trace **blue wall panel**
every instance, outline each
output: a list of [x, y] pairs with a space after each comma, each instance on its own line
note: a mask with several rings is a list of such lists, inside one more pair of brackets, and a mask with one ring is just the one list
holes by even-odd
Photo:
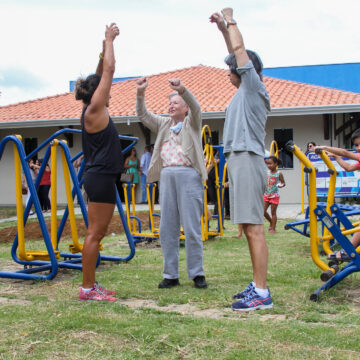
[[267, 76], [287, 80], [289, 80], [316, 85], [338, 89], [348, 91], [360, 93], [360, 63], [348, 63], [346, 64], [335, 64], [319, 65], [299, 66], [287, 67], [265, 68], [263, 74]]

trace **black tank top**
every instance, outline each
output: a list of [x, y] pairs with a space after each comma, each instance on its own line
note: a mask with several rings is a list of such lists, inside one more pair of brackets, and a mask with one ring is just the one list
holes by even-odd
[[82, 142], [85, 164], [85, 172], [109, 174], [120, 174], [123, 170], [123, 158], [120, 140], [118, 136], [118, 132], [111, 118], [109, 116], [109, 122], [107, 128], [95, 133], [90, 133], [86, 132], [84, 124], [84, 117], [87, 106], [83, 110], [81, 118], [82, 136]]

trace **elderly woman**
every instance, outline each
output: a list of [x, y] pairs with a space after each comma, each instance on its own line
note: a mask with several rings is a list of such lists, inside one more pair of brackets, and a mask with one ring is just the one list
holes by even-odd
[[203, 182], [207, 176], [203, 158], [203, 154], [201, 142], [201, 109], [193, 95], [184, 86], [179, 79], [169, 79], [170, 88], [177, 91], [169, 95], [169, 110], [170, 118], [154, 115], [146, 109], [144, 95], [149, 82], [146, 78], [142, 78], [137, 81], [137, 115], [144, 125], [157, 134], [155, 145], [147, 176], [148, 183], [160, 180], [161, 187], [160, 192], [161, 217], [160, 226], [160, 240], [164, 258], [163, 279], [159, 284], [158, 288], [169, 288], [179, 285], [179, 247], [180, 225], [184, 227], [186, 246], [186, 253], [188, 276], [193, 281], [196, 288], [207, 288], [203, 267], [203, 249], [200, 218], [203, 210]]
[[245, 289], [233, 296], [239, 301], [232, 304], [232, 309], [238, 311], [246, 311], [273, 307], [272, 299], [266, 283], [267, 273], [268, 250], [264, 233], [264, 209], [263, 194], [265, 189], [266, 171], [264, 161], [265, 147], [264, 143], [267, 115], [270, 110], [270, 101], [268, 93], [262, 80], [262, 64], [260, 58], [253, 52], [245, 49], [243, 38], [233, 17], [233, 11], [230, 7], [222, 10], [222, 15], [215, 13], [211, 15], [210, 21], [216, 23], [224, 38], [229, 54], [225, 60], [229, 68], [229, 79], [231, 84], [238, 89], [227, 109], [223, 135], [224, 151], [227, 160], [230, 188], [230, 206], [231, 220], [233, 224], [241, 224], [248, 242], [253, 268], [253, 280]]

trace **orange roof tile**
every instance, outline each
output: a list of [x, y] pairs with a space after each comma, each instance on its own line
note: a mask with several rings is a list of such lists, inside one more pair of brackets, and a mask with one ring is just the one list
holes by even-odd
[[[200, 65], [192, 67], [181, 69], [149, 76], [149, 85], [146, 95], [147, 106], [150, 111], [160, 114], [168, 112], [168, 96], [171, 91], [167, 81], [170, 78], [180, 78], [184, 84], [196, 97], [200, 103], [203, 112], [224, 111], [236, 90], [230, 83], [227, 74], [227, 70]], [[360, 104], [360, 94], [274, 78], [264, 77], [264, 81], [270, 96], [272, 108], [351, 104]], [[66, 119], [78, 119], [80, 115], [82, 106], [81, 102], [75, 100], [73, 93], [68, 93], [0, 107], [0, 122], [7, 122], [33, 120]], [[131, 79], [122, 82], [114, 83], [111, 91], [110, 112], [111, 116], [135, 116], [136, 79]]]

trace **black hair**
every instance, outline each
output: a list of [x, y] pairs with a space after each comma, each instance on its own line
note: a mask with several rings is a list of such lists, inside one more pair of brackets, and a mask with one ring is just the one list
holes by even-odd
[[[261, 80], [262, 81], [263, 80], [262, 75], [263, 66], [262, 62], [260, 58], [255, 52], [250, 50], [246, 50], [248, 56], [251, 61], [252, 62], [255, 69]], [[238, 67], [235, 55], [234, 53], [230, 53], [225, 59], [225, 63], [229, 66], [231, 73], [232, 73], [236, 74], [241, 80], [241, 77], [237, 72], [236, 70]]]
[[316, 143], [312, 141], [311, 141], [307, 143], [306, 147], [308, 150], [309, 145], [312, 144], [314, 146], [316, 146]]
[[151, 150], [151, 145], [147, 145], [146, 144], [145, 149], [150, 152]]
[[81, 78], [77, 80], [75, 90], [75, 96], [76, 100], [82, 100], [84, 104], [88, 105], [91, 101], [93, 94], [98, 86], [100, 82], [101, 76], [97, 74], [91, 74], [93, 75], [89, 75], [86, 79]]
[[272, 160], [276, 165], [281, 166], [282, 164], [282, 160], [278, 158], [275, 156], [270, 156], [265, 159], [266, 160]]
[[353, 132], [351, 136], [351, 140], [353, 141], [357, 138], [360, 138], [360, 128], [357, 129]]

